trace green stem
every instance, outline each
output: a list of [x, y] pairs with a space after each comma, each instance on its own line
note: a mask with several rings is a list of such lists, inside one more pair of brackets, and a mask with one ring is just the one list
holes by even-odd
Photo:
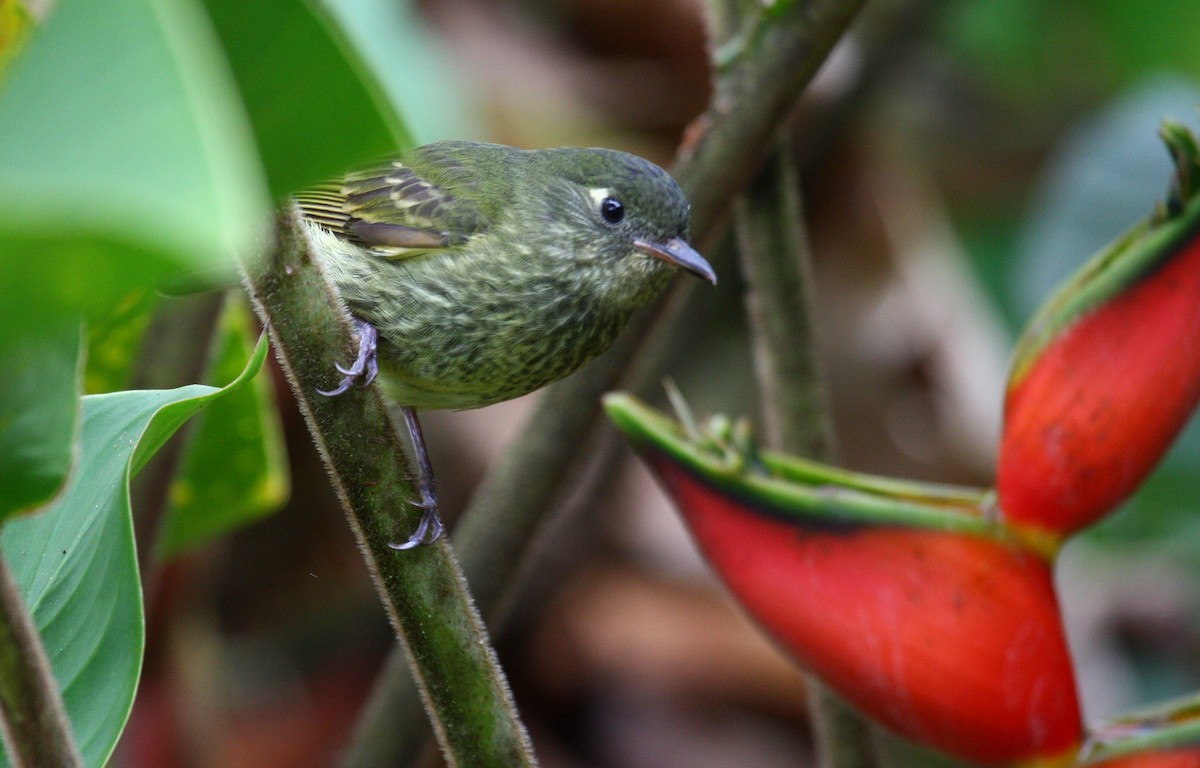
[[703, 235], [711, 235], [714, 225], [739, 191], [744, 190], [772, 147], [775, 134], [791, 112], [795, 102], [862, 6], [865, 0], [812, 0], [793, 4], [775, 14], [758, 14], [752, 31], [742, 33], [747, 41], [737, 57], [719, 71], [709, 109], [694, 123], [693, 140], [684, 145], [674, 173], [692, 205], [692, 215], [696, 230], [704, 226]]
[[470, 600], [463, 577], [447, 541], [399, 554], [387, 545], [414, 528], [422, 511], [409, 501], [416, 497], [403, 444], [376, 387], [357, 389], [334, 398], [317, 394], [317, 388], [329, 389], [338, 375], [332, 363], [345, 359], [353, 348], [347, 317], [324, 275], [312, 260], [293, 210], [277, 217], [278, 246], [269, 259], [246, 266], [246, 284], [261, 317], [270, 329], [274, 348], [328, 470], [417, 683], [436, 735], [450, 766], [531, 766], [537, 763], [480, 618]]
[[[653, 310], [635, 315], [614, 347], [577, 374], [546, 389], [517, 440], [506, 450], [507, 458], [491, 468], [454, 532], [480, 610], [490, 616], [495, 603], [514, 588], [510, 578], [530, 549], [532, 537], [528, 535], [566, 495], [566, 489], [592, 455], [617, 456], [610, 448], [616, 437], [601, 415], [599, 395], [616, 387], [624, 374], [633, 382], [657, 382], [664, 351], [661, 345], [646, 345], [657, 327], [669, 325], [680, 314], [694, 287], [690, 279], [677, 284], [672, 293]], [[696, 129], [672, 170], [692, 205], [692, 242], [702, 247], [716, 240], [723, 213], [757, 168], [772, 136], [864, 0], [815, 0], [775, 17], [758, 19], [761, 27], [738, 60], [719, 73], [715, 91], [721, 96], [695, 123]], [[404, 763], [419, 750], [411, 724], [412, 700], [412, 685], [400, 671], [404, 667], [394, 658], [387, 663], [344, 759], [346, 767]], [[603, 470], [587, 474], [597, 484], [611, 473]], [[593, 445], [586, 456], [572, 446]], [[581, 495], [597, 495], [587, 489], [580, 489]]]
[[25, 607], [19, 588], [6, 562], [0, 557], [0, 721], [10, 761], [19, 768], [36, 768], [40, 766], [60, 766], [67, 768], [84, 765], [74, 740], [67, 715], [45, 651], [32, 618]]
[[[811, 320], [811, 255], [804, 226], [799, 179], [795, 169], [795, 159], [785, 139], [777, 141], [775, 153], [735, 208], [741, 266], [747, 285], [746, 307], [754, 345], [757, 378], [762, 397], [767, 443], [780, 450], [827, 461], [833, 456], [832, 430], [815, 351]], [[876, 764], [871, 748], [870, 725], [812, 675], [806, 677], [819, 765], [825, 768], [867, 768]]]
[[790, 148], [781, 140], [775, 155], [734, 209], [743, 277], [747, 286], [745, 304], [752, 336], [755, 367], [761, 395], [767, 445], [799, 456], [828, 462], [833, 453], [832, 428], [828, 415], [827, 400], [815, 355], [810, 306], [812, 286], [810, 250], [802, 222], [803, 213], [799, 182]]

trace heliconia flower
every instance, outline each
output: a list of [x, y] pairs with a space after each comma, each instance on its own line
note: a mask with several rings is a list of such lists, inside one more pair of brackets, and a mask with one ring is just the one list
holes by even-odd
[[985, 492], [876, 479], [754, 450], [743, 436], [687, 435], [674, 423], [625, 394], [608, 396], [606, 409], [654, 471], [681, 512], [701, 550], [742, 605], [780, 645], [860, 711], [911, 739], [978, 763], [1064, 765], [1074, 757], [1082, 732], [1073, 672], [1047, 559], [981, 513], [991, 497]]
[[1187, 129], [1168, 123], [1162, 133], [1177, 165], [1172, 193], [1156, 214], [1110, 246], [1071, 280], [1038, 314], [1019, 343], [1006, 397], [1005, 420], [997, 473], [998, 504], [1006, 518], [1056, 547], [1061, 538], [1109, 513], [1143, 481], [1184, 425], [1200, 397], [1200, 194], [1200, 152]]

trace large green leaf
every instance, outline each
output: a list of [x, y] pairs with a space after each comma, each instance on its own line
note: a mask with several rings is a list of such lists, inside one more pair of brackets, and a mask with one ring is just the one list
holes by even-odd
[[0, 273], [0, 327], [9, 333], [38, 325], [47, 316], [83, 311], [91, 316], [108, 310], [133, 287], [151, 285], [180, 270], [204, 269], [260, 246], [269, 223], [269, 200], [245, 115], [209, 23], [195, 0], [61, 0], [10, 66], [0, 93]]
[[62, 322], [45, 325], [33, 332], [20, 336], [0, 336], [0, 414], [0, 514], [0, 522], [15, 514], [46, 503], [63, 484], [71, 465], [78, 396], [81, 340], [78, 323]]
[[133, 391], [84, 397], [79, 468], [65, 493], [43, 514], [10, 522], [0, 531], [0, 549], [21, 587], [23, 598], [38, 627], [86, 765], [102, 766], [111, 753], [127, 719], [137, 685], [144, 642], [144, 622], [127, 482], [186, 420], [207, 405], [241, 386], [261, 368], [267, 349], [263, 341], [239, 378], [222, 390], [197, 384], [173, 390]]
[[[196, 418], [170, 488], [167, 509], [159, 531], [156, 556], [167, 559], [275, 512], [288, 498], [290, 479], [271, 377], [264, 376], [213, 404]], [[229, 293], [221, 318], [207, 381], [222, 382], [236, 377], [249, 353], [252, 342], [250, 310], [242, 293]]]
[[278, 198], [411, 144], [396, 111], [353, 48], [344, 41], [338, 27], [318, 7], [303, 0], [204, 0], [224, 48], [251, 120], [272, 191]]

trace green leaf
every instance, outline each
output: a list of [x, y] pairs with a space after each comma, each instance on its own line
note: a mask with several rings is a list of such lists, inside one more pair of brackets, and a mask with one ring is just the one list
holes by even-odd
[[[9, 522], [0, 532], [0, 548], [21, 588], [23, 598], [37, 626], [61, 690], [79, 747], [87, 765], [103, 765], [111, 753], [127, 719], [139, 677], [144, 640], [144, 622], [129, 499], [128, 480], [191, 415], [247, 382], [262, 367], [267, 344], [261, 343], [240, 377], [223, 390], [197, 384], [173, 390], [135, 391], [84, 397], [79, 469], [65, 493], [44, 514]], [[9, 759], [0, 759], [0, 765], [10, 765]]]
[[411, 142], [419, 144], [446, 139], [487, 139], [483, 118], [474, 107], [452, 52], [413, 0], [331, 0], [326, 7], [366, 62], [393, 104], [402, 105], [401, 111]]
[[279, 198], [412, 144], [396, 111], [353, 48], [345, 42], [338, 27], [319, 7], [304, 0], [204, 0], [221, 41], [250, 117], [272, 191]]
[[210, 268], [259, 247], [270, 224], [269, 202], [247, 122], [210, 26], [194, 0], [61, 0], [9, 67], [0, 96], [0, 273], [0, 327], [8, 332], [37, 325], [50, 315], [105, 314], [134, 287], [152, 286], [176, 272]]
[[77, 410], [81, 341], [78, 323], [67, 322], [42, 327], [26, 335], [0, 335], [0, 417], [0, 516], [0, 521], [46, 503], [63, 486], [71, 465]]
[[[155, 554], [162, 559], [168, 559], [275, 512], [288, 498], [290, 479], [271, 377], [258, 377], [255, 381], [220, 400], [197, 417], [181, 458], [179, 469], [170, 488], [167, 508], [160, 531]], [[251, 348], [251, 316], [242, 293], [230, 293], [219, 325], [215, 352], [206, 381], [223, 381], [236, 377]]]

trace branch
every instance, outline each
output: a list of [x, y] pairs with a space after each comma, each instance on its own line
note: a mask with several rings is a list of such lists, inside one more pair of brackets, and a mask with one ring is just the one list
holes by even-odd
[[247, 288], [264, 323], [270, 328], [274, 349], [329, 472], [387, 612], [414, 673], [439, 742], [450, 766], [531, 766], [535, 764], [529, 739], [517, 716], [511, 696], [449, 545], [444, 541], [401, 554], [386, 546], [402, 531], [413, 530], [422, 511], [408, 501], [416, 497], [402, 441], [392, 423], [377, 388], [356, 389], [337, 397], [321, 397], [316, 389], [330, 387], [337, 375], [332, 362], [343, 359], [352, 348], [350, 327], [345, 310], [307, 250], [308, 245], [294, 212], [288, 209], [277, 218], [278, 245], [269, 259], [245, 266]]
[[733, 40], [717, 51], [719, 68], [709, 109], [694, 123], [673, 171], [692, 205], [694, 228], [701, 234], [700, 241], [704, 243], [735, 196], [744, 189], [773, 145], [773, 138], [801, 94], [860, 9], [865, 0], [811, 0], [807, 2], [778, 2], [773, 10], [757, 3], [751, 6]]
[[58, 687], [32, 617], [26, 609], [19, 588], [6, 562], [0, 557], [0, 717], [4, 738], [12, 763], [18, 767], [59, 766], [64, 768], [83, 767], [83, 761], [75, 743]]

